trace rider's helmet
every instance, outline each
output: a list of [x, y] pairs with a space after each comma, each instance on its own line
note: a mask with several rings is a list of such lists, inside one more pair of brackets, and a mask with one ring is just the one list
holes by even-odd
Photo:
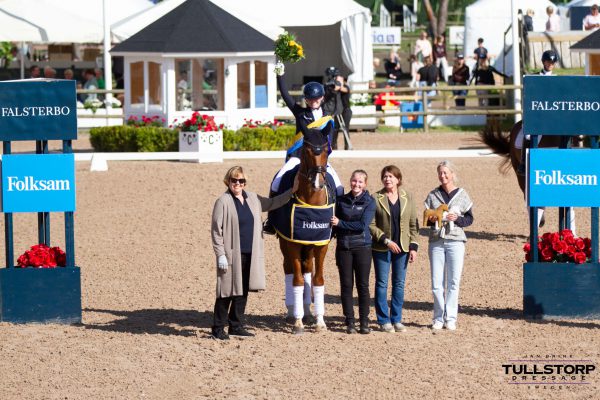
[[311, 81], [313, 82], [309, 82], [304, 86], [303, 93], [305, 98], [310, 100], [311, 99], [316, 99], [324, 96], [324, 88], [322, 84], [317, 82]]
[[553, 50], [546, 50], [542, 55], [542, 62], [548, 61], [554, 64], [555, 63], [558, 61], [558, 57], [557, 53]]

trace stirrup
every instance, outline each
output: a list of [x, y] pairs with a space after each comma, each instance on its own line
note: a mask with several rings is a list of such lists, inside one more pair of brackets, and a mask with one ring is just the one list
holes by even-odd
[[268, 219], [266, 219], [263, 224], [263, 225], [262, 229], [263, 233], [270, 235], [276, 235], [276, 233], [275, 229]]

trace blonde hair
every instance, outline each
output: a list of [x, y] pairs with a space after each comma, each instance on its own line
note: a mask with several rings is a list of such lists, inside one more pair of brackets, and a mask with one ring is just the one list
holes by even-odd
[[225, 175], [223, 181], [226, 186], [228, 186], [232, 177], [236, 177], [240, 175], [245, 179], [246, 179], [246, 175], [245, 175], [242, 167], [240, 166], [234, 166], [229, 169]]
[[440, 168], [445, 167], [450, 170], [453, 176], [453, 180], [455, 184], [457, 184], [459, 179], [458, 178], [457, 170], [456, 167], [451, 161], [447, 160], [443, 160], [437, 165], [436, 169], [439, 174]]
[[368, 175], [366, 171], [362, 169], [356, 169], [358, 170], [354, 170], [351, 175], [351, 179], [356, 175], [363, 175], [365, 183], [367, 183], [368, 179]]

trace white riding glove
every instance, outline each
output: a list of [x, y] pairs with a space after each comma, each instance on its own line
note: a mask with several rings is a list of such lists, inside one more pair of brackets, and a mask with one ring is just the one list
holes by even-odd
[[220, 255], [218, 258], [218, 260], [217, 265], [219, 270], [224, 273], [227, 272], [228, 268], [228, 264], [227, 257], [224, 255]]
[[285, 71], [285, 67], [283, 63], [281, 62], [277, 62], [275, 65], [274, 71], [276, 75], [280, 76], [284, 75]]

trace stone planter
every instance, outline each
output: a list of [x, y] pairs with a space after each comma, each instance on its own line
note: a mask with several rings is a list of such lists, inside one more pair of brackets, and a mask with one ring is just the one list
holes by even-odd
[[595, 263], [585, 264], [564, 263], [530, 262], [523, 265], [523, 307], [525, 318], [573, 318], [600, 319], [600, 264]]
[[80, 323], [82, 318], [81, 299], [81, 289], [80, 268], [56, 267], [58, 268], [0, 268], [0, 322], [27, 323], [31, 322], [44, 323], [61, 323], [65, 324]]
[[223, 162], [223, 135], [222, 131], [217, 131], [203, 132], [201, 131], [191, 132], [179, 131], [179, 152], [193, 152], [197, 154], [198, 158], [190, 161], [195, 162]]

